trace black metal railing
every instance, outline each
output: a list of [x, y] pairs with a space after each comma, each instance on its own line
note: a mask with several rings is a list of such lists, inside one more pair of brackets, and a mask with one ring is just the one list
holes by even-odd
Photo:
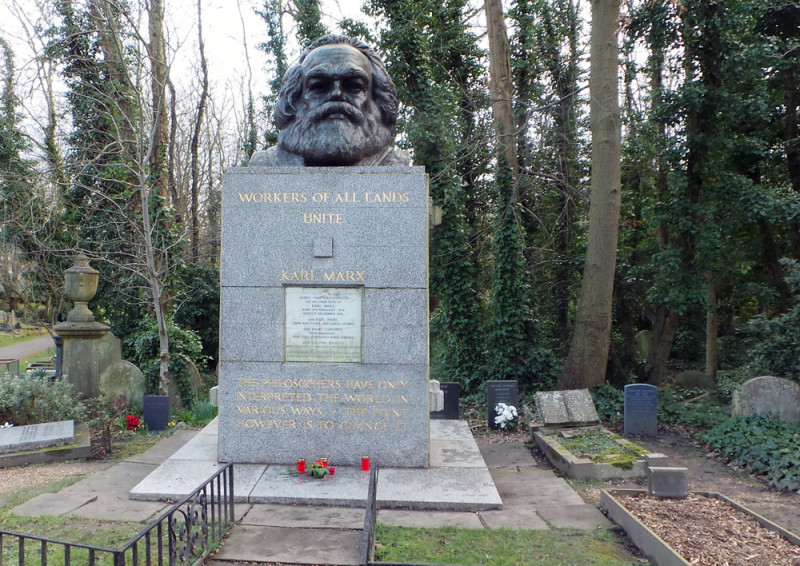
[[145, 529], [120, 548], [115, 549], [52, 539], [35, 535], [0, 530], [0, 566], [15, 564], [26, 566], [56, 564], [66, 566], [192, 566], [197, 564], [214, 549], [234, 523], [234, 483], [233, 464], [228, 464], [213, 475], [187, 497], [172, 506]]
[[368, 566], [374, 558], [375, 527], [377, 518], [377, 488], [378, 466], [373, 466], [370, 473], [364, 525], [360, 546], [360, 566]]

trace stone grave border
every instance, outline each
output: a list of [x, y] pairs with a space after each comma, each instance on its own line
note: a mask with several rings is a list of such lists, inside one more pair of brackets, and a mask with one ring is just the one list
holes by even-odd
[[[578, 479], [625, 479], [641, 477], [645, 477], [649, 466], [647, 457], [655, 455], [647, 454], [644, 459], [635, 461], [631, 469], [626, 469], [607, 463], [596, 463], [587, 458], [580, 458], [571, 453], [552, 436], [566, 430], [587, 430], [593, 428], [613, 434], [602, 426], [585, 427], [572, 427], [550, 428], [533, 431], [533, 439], [554, 467], [571, 478]], [[615, 438], [616, 442], [623, 446], [636, 444], [624, 438]], [[654, 459], [650, 459], [651, 466]]]
[[[608, 490], [602, 489], [601, 494], [601, 500], [600, 507], [607, 511], [609, 518], [622, 527], [637, 547], [659, 566], [690, 566], [689, 562], [631, 513], [623, 505], [615, 496], [627, 496], [643, 494], [647, 494], [646, 490], [630, 489], [620, 489]], [[800, 546], [800, 537], [772, 522], [744, 506], [716, 492], [690, 492], [693, 494], [721, 500], [751, 517], [766, 528], [777, 533], [783, 538], [796, 545]]]
[[25, 450], [11, 453], [0, 454], [0, 469], [4, 468], [66, 460], [90, 458], [91, 454], [91, 441], [87, 423], [75, 424], [74, 433], [74, 442], [64, 445]]

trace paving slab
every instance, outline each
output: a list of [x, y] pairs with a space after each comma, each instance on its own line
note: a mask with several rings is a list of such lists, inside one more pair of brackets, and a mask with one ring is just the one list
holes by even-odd
[[359, 547], [361, 530], [311, 529], [303, 529], [246, 525], [237, 525], [232, 530], [220, 549], [214, 556], [214, 560], [225, 561], [276, 562], [287, 562], [293, 564], [319, 564], [343, 566], [356, 565], [360, 564]]
[[[206, 481], [225, 465], [212, 461], [198, 461], [169, 459], [151, 473], [132, 488], [129, 493], [129, 499], [143, 501], [179, 500], [187, 496]], [[262, 465], [242, 465], [234, 466], [234, 502], [247, 502], [251, 491], [263, 473], [266, 467]]]
[[505, 503], [503, 510], [492, 510], [480, 512], [480, 517], [488, 528], [493, 529], [504, 528], [522, 530], [548, 530], [549, 526], [536, 512], [534, 506], [522, 506], [512, 507]]
[[485, 468], [486, 466], [479, 450], [473, 439], [468, 440], [460, 439], [431, 439], [430, 444], [430, 467], [454, 467], [461, 468], [468, 467]]
[[58, 493], [48, 493], [39, 495], [11, 509], [10, 512], [15, 515], [35, 517], [42, 516], [61, 516], [71, 512], [93, 501], [98, 497], [94, 494], [65, 494], [60, 492]]
[[531, 453], [530, 449], [522, 442], [516, 442], [512, 443], [496, 443], [484, 444], [479, 447], [483, 460], [489, 468], [512, 467], [533, 467], [538, 465]]
[[194, 437], [199, 433], [194, 430], [177, 430], [171, 435], [162, 439], [146, 451], [130, 457], [125, 461], [145, 464], [160, 465], [178, 450], [183, 447]]
[[575, 492], [563, 478], [558, 478], [549, 470], [538, 468], [523, 468], [519, 470], [511, 468], [495, 468], [490, 471], [495, 484], [505, 503], [520, 497], [527, 497], [539, 504], [550, 503], [578, 504], [583, 503], [583, 499]]
[[378, 511], [377, 522], [383, 524], [392, 526], [405, 527], [438, 528], [448, 526], [473, 529], [482, 529], [484, 526], [478, 514], [469, 512], [431, 511], [424, 512], [403, 510], [382, 509]]
[[487, 468], [430, 468], [426, 469], [382, 469], [379, 474], [377, 488], [377, 505], [384, 508], [433, 509], [455, 511], [473, 511], [502, 508], [502, 500]]
[[91, 475], [63, 489], [60, 493], [67, 494], [86, 494], [113, 493], [124, 494], [155, 470], [155, 466], [150, 464], [144, 464], [124, 461], [112, 467]]
[[165, 502], [131, 502], [124, 493], [120, 495], [109, 495], [100, 493], [96, 498], [83, 505], [65, 513], [64, 516], [104, 520], [118, 520], [122, 517], [129, 521], [148, 522], [167, 510], [170, 505]]
[[242, 520], [242, 524], [281, 527], [363, 529], [365, 509], [352, 508], [288, 505], [262, 504], [254, 504]]
[[555, 528], [569, 528], [585, 530], [604, 529], [613, 527], [613, 525], [595, 506], [584, 503], [582, 504], [548, 505], [537, 506], [536, 510], [537, 514], [541, 517], [551, 526]]

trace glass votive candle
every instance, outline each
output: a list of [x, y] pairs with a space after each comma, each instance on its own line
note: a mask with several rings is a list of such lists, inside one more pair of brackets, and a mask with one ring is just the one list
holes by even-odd
[[328, 459], [326, 458], [320, 458], [320, 461], [323, 467], [328, 467]]
[[370, 467], [370, 461], [369, 456], [362, 456], [361, 461], [361, 470], [364, 471], [369, 471]]
[[330, 475], [333, 476], [335, 475], [336, 469], [334, 466], [329, 466], [328, 470], [329, 470]]
[[298, 473], [305, 473], [306, 469], [305, 462], [304, 458], [299, 458], [297, 461], [297, 466], [296, 468]]

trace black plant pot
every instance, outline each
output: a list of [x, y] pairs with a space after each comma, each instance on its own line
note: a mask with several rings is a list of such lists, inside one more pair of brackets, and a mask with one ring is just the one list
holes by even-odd
[[143, 409], [144, 423], [149, 431], [161, 431], [166, 430], [169, 422], [170, 412], [170, 398], [166, 395], [144, 395], [143, 400]]

